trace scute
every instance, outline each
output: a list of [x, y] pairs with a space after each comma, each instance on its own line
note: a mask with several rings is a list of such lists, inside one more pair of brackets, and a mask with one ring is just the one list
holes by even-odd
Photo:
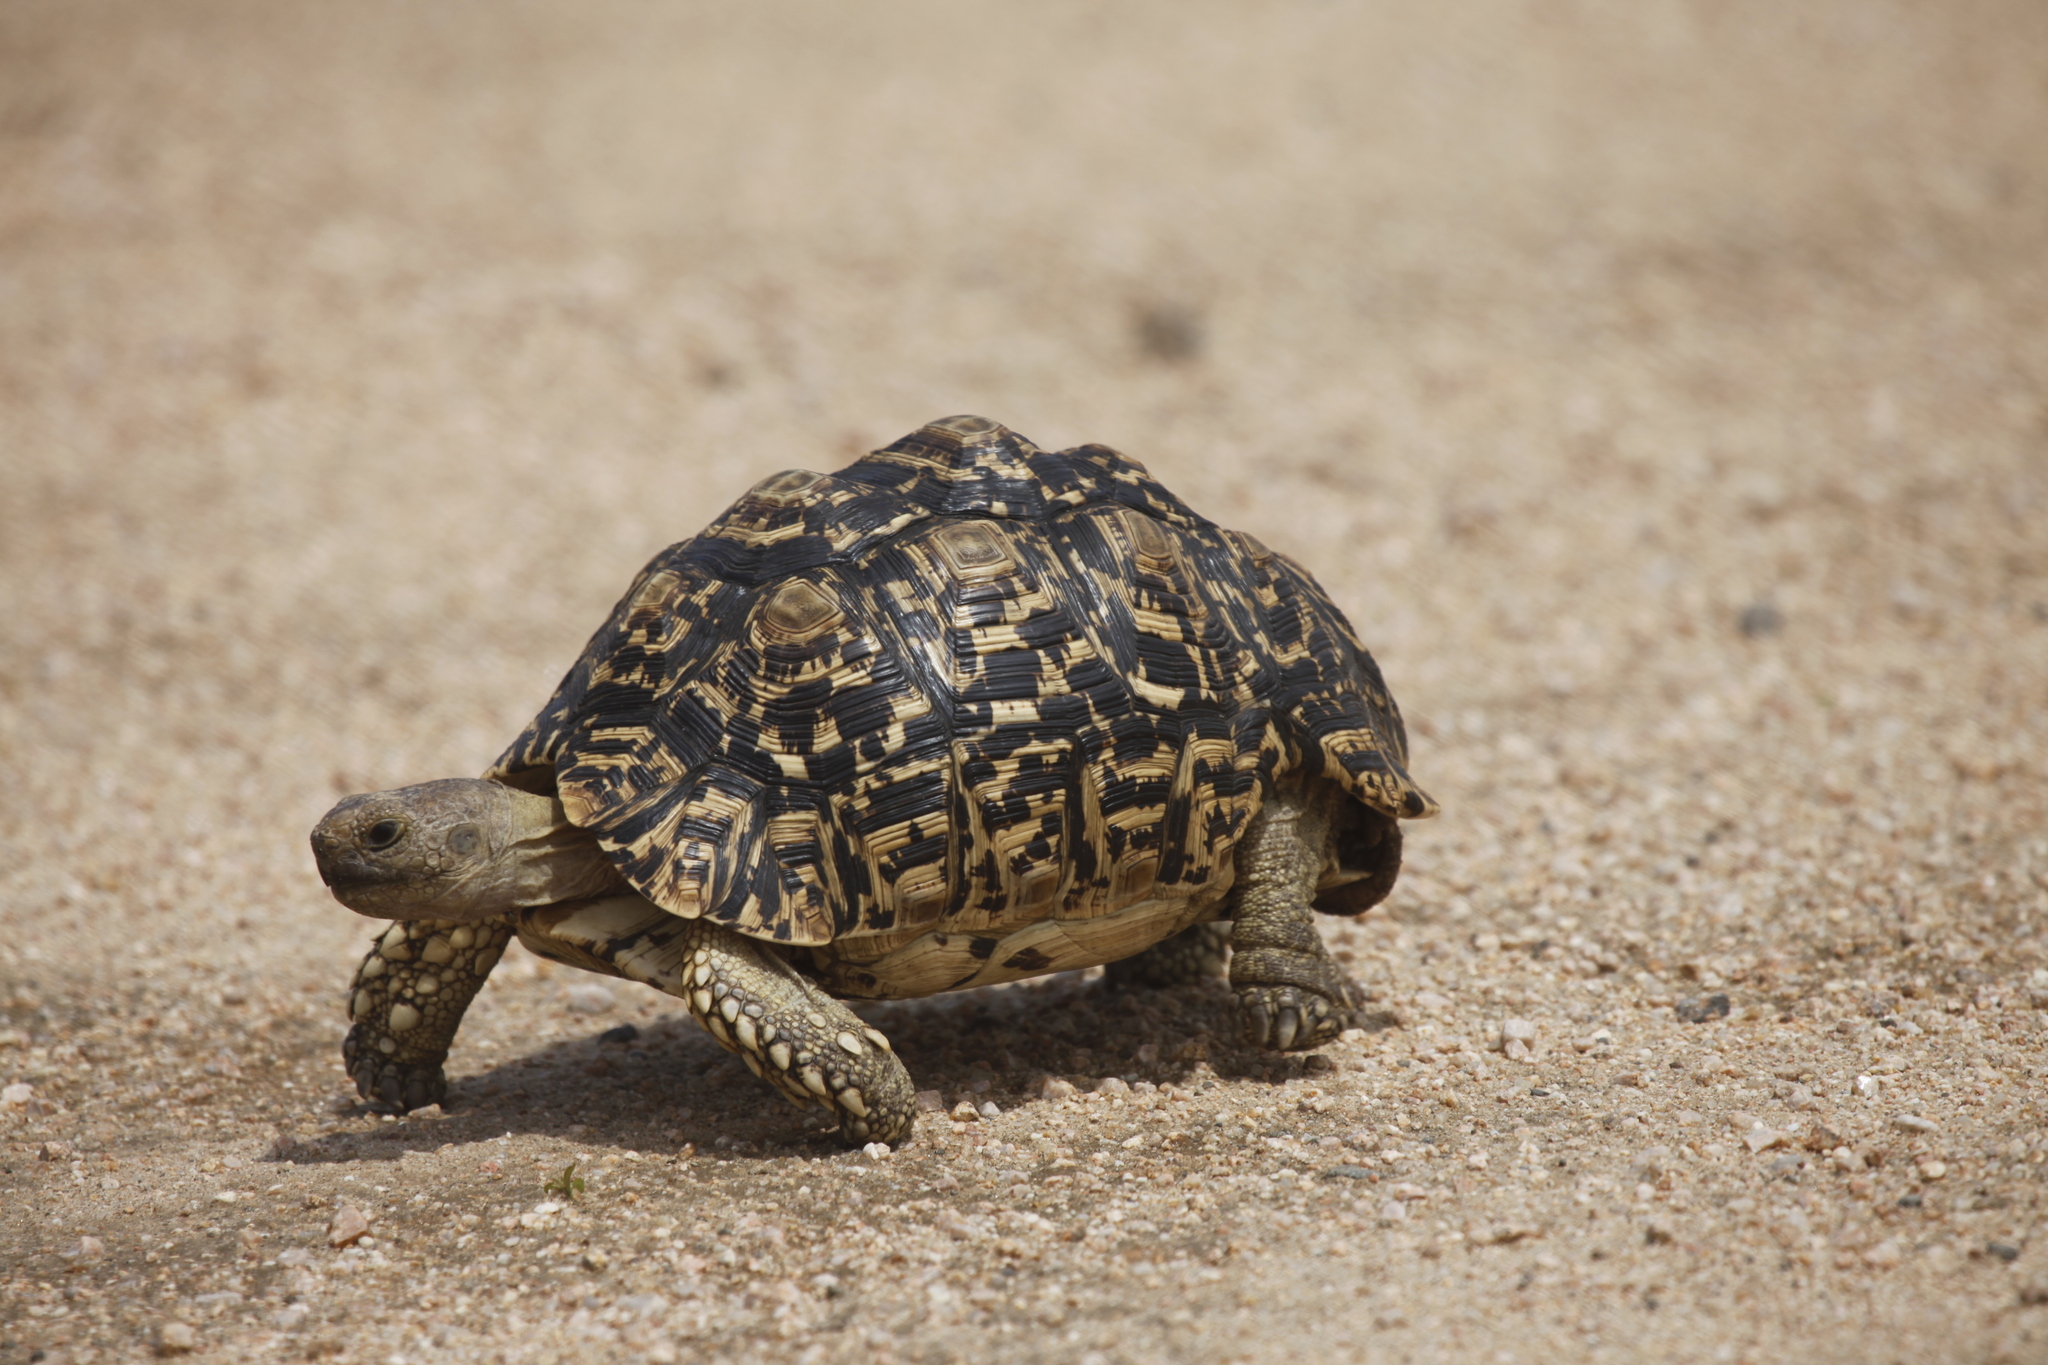
[[1318, 584], [1289, 560], [1195, 515], [1131, 461], [1100, 445], [1049, 453], [987, 418], [943, 418], [829, 476], [789, 470], [760, 482], [702, 533], [663, 552], [640, 575], [549, 702], [489, 774], [527, 786], [553, 779], [573, 820], [593, 830], [634, 887], [675, 915], [711, 917], [750, 935], [810, 949], [820, 980], [851, 995], [915, 994], [1121, 957], [1219, 911], [1232, 874], [1231, 850], [1277, 779], [1297, 771], [1334, 783], [1359, 802], [1318, 907], [1349, 914], [1384, 895], [1399, 857], [1392, 821], [1435, 811], [1405, 773], [1406, 733], [1377, 668]]
[[804, 493], [823, 480], [824, 476], [811, 471], [792, 469], [773, 475], [757, 484], [750, 492], [752, 496], [767, 504], [779, 506], [797, 502]]
[[768, 599], [762, 613], [762, 621], [771, 638], [778, 637], [793, 643], [800, 643], [815, 637], [844, 618], [835, 600], [816, 586], [806, 581], [796, 580], [784, 584]]
[[960, 415], [941, 419], [929, 424], [927, 429], [937, 433], [945, 433], [964, 441], [994, 436], [1002, 431], [1001, 426], [987, 418], [971, 415]]
[[992, 525], [976, 522], [962, 522], [942, 526], [932, 537], [933, 542], [955, 576], [964, 580], [984, 579], [1015, 567], [1015, 562], [1007, 552], [1002, 534]]

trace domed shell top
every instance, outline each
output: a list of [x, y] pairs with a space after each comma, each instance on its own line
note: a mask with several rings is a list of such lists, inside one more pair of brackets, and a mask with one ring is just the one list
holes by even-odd
[[1354, 796], [1350, 857], [1327, 870], [1317, 908], [1352, 914], [1384, 895], [1393, 875], [1371, 851], [1398, 820], [1435, 813], [1407, 774], [1405, 730], [1376, 666], [1316, 582], [1290, 560], [1196, 515], [1134, 462], [1101, 445], [1049, 453], [984, 417], [940, 420], [830, 476], [792, 470], [763, 480], [697, 536], [665, 550], [645, 568], [534, 721], [488, 774], [534, 790], [554, 784], [572, 820], [592, 830], [635, 889], [678, 916], [707, 916], [752, 936], [802, 946], [860, 939], [860, 958], [931, 932], [987, 936], [1039, 919], [1086, 920], [1144, 902], [1216, 896], [1229, 879], [1231, 848], [1279, 774], [1306, 768]]

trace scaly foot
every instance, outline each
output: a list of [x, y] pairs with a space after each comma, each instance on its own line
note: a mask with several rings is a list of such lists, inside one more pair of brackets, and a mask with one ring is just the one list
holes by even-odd
[[818, 1103], [838, 1116], [842, 1134], [852, 1143], [908, 1141], [915, 1119], [914, 1086], [885, 1036], [865, 1024], [846, 1005], [818, 988], [765, 945], [704, 919], [681, 919], [634, 895], [518, 911], [521, 941], [543, 955], [642, 982], [681, 999], [715, 1039], [796, 1104]]

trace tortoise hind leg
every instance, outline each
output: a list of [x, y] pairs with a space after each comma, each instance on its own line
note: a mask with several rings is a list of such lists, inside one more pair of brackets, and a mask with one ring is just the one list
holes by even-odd
[[1187, 985], [1224, 975], [1232, 929], [1229, 921], [1213, 921], [1192, 926], [1127, 959], [1105, 965], [1105, 978], [1112, 986], [1162, 988]]
[[641, 982], [683, 1000], [699, 1023], [720, 1043], [797, 1105], [819, 1103], [839, 1117], [842, 1132], [851, 1142], [906, 1142], [915, 1119], [915, 1093], [909, 1074], [885, 1038], [764, 945], [715, 923], [678, 918], [636, 895], [521, 910], [517, 920], [521, 940], [538, 953], [579, 966]]
[[1314, 921], [1312, 905], [1328, 838], [1328, 808], [1295, 792], [1272, 794], [1237, 849], [1238, 879], [1232, 895], [1235, 912], [1229, 978], [1239, 997], [1240, 1026], [1247, 1042], [1281, 1051], [1308, 1050], [1332, 1040], [1350, 1024], [1362, 1001], [1360, 990], [1331, 958]]

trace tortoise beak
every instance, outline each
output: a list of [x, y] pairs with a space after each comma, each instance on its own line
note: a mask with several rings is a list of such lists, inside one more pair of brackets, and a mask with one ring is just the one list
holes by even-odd
[[311, 838], [313, 856], [321, 879], [330, 889], [343, 890], [373, 878], [373, 872], [350, 845], [322, 829], [316, 829]]
[[365, 852], [359, 834], [361, 798], [350, 798], [337, 805], [312, 831], [310, 841], [315, 863], [322, 880], [339, 901], [353, 909], [367, 910], [361, 903], [368, 894], [406, 880], [397, 869]]

